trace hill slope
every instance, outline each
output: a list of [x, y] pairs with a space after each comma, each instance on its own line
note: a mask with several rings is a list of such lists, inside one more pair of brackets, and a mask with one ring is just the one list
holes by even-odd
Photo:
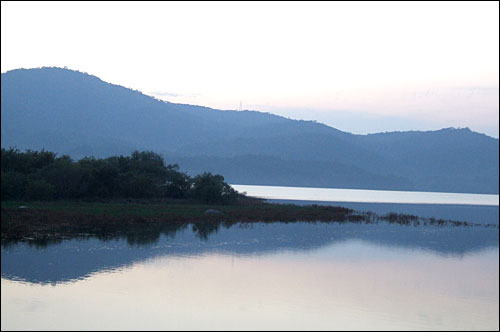
[[223, 111], [204, 107], [163, 102], [133, 90], [104, 82], [95, 76], [60, 68], [15, 69], [1, 75], [1, 131], [2, 147], [15, 146], [19, 148], [46, 149], [77, 158], [92, 155], [100, 157], [128, 153], [135, 149], [150, 150], [163, 154], [168, 162], [178, 162], [183, 170], [194, 173], [206, 170], [222, 173], [230, 183], [353, 188], [498, 193], [499, 144], [497, 139], [465, 129], [445, 129], [427, 132], [399, 132], [368, 135], [353, 135], [316, 122], [293, 120], [267, 113], [252, 111]]

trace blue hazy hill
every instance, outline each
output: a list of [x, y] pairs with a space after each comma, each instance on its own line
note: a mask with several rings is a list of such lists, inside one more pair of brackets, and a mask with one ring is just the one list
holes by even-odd
[[483, 193], [499, 193], [499, 143], [497, 139], [465, 129], [450, 128], [424, 132], [418, 131], [355, 135], [312, 121], [300, 121], [258, 111], [224, 111], [205, 107], [164, 102], [130, 89], [105, 82], [96, 77], [85, 73], [60, 68], [15, 69], [1, 75], [1, 147], [11, 147], [49, 150], [79, 158], [92, 155], [100, 157], [130, 153], [134, 149], [155, 151], [162, 154], [167, 162], [176, 162], [189, 173], [198, 173], [206, 170], [223, 174], [230, 183], [352, 188], [414, 190]]

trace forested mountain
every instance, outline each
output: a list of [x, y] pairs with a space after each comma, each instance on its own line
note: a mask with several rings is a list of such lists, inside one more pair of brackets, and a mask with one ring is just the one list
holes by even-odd
[[128, 155], [134, 150], [150, 150], [162, 154], [167, 162], [178, 162], [181, 168], [192, 174], [208, 171], [223, 174], [229, 183], [352, 188], [442, 191], [482, 193], [498, 193], [499, 168], [499, 143], [497, 139], [465, 129], [451, 128], [425, 132], [397, 132], [366, 135], [355, 135], [312, 121], [299, 121], [257, 111], [223, 111], [205, 107], [164, 102], [130, 89], [107, 83], [92, 75], [60, 68], [42, 68], [38, 69], [20, 69], [1, 74], [1, 147], [55, 151], [77, 159], [86, 156], [104, 157], [121, 154]]

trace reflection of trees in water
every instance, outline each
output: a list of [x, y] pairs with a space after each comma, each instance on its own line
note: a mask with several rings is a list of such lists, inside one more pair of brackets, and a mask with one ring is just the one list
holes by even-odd
[[[92, 237], [96, 238], [102, 241], [108, 241], [122, 239], [126, 239], [127, 243], [132, 246], [140, 246], [153, 244], [157, 243], [162, 234], [170, 238], [174, 238], [178, 232], [186, 229], [189, 224], [173, 223], [166, 223], [164, 224], [151, 224], [138, 226], [128, 227], [122, 231], [118, 232], [112, 231], [106, 231], [84, 234], [76, 234], [70, 237], [46, 237], [36, 238], [14, 239], [10, 240], [2, 239], [2, 248], [7, 249], [19, 243], [28, 243], [29, 246], [33, 246], [38, 249], [43, 249], [51, 245], [59, 244], [66, 239], [81, 239], [83, 240]], [[199, 238], [206, 239], [212, 231], [206, 232], [206, 236]]]
[[208, 236], [213, 233], [217, 233], [221, 224], [220, 222], [207, 222], [205, 223], [196, 223], [192, 225], [192, 230], [197, 236], [199, 238], [203, 240], [208, 240]]
[[478, 226], [470, 227], [451, 225], [396, 224], [388, 222], [342, 222], [330, 223], [324, 222], [224, 223], [215, 221], [191, 224], [171, 223], [137, 229], [131, 228], [121, 233], [101, 233], [97, 236], [82, 234], [75, 236], [70, 240], [48, 238], [36, 240], [24, 241], [17, 246], [15, 241], [3, 242], [1, 266], [2, 278], [42, 283], [78, 280], [96, 271], [118, 268], [159, 256], [163, 257], [185, 255], [193, 256], [216, 252], [222, 252], [234, 255], [263, 254], [277, 252], [281, 250], [307, 251], [352, 240], [366, 242], [380, 246], [426, 250], [442, 255], [460, 256], [490, 247], [498, 247], [498, 228]]
[[[44, 249], [48, 247], [48, 246], [60, 244], [65, 239], [61, 238], [35, 238], [37, 239], [29, 238], [24, 239], [7, 239], [9, 240], [2, 239], [1, 245], [3, 249], [8, 249], [14, 246], [19, 243], [27, 243], [31, 247], [38, 249]], [[81, 236], [76, 236], [72, 238], [78, 239], [79, 238], [84, 238]]]
[[[122, 230], [103, 230], [84, 234], [80, 233], [69, 236], [59, 237], [55, 236], [51, 237], [29, 238], [8, 240], [2, 239], [2, 247], [6, 249], [15, 244], [21, 242], [26, 242], [31, 246], [42, 249], [48, 246], [58, 244], [65, 239], [85, 239], [89, 237], [94, 237], [100, 240], [105, 241], [120, 239], [125, 238], [128, 244], [134, 246], [141, 246], [153, 244], [158, 242], [162, 234], [172, 239], [176, 236], [178, 232], [185, 230], [190, 225], [193, 233], [201, 240], [207, 241], [211, 235], [218, 232], [221, 226], [228, 229], [237, 223], [240, 227], [251, 226], [254, 222], [236, 222], [226, 221], [209, 220], [202, 222], [197, 222], [189, 224], [176, 222], [166, 223], [152, 223], [130, 224], [124, 225]], [[393, 213], [389, 213], [382, 215], [378, 215], [372, 212], [364, 212], [348, 218], [350, 221], [316, 221], [310, 223], [356, 223], [375, 224], [383, 222], [408, 226], [418, 226], [422, 227], [429, 226], [464, 227], [476, 227], [499, 228], [499, 226], [494, 224], [479, 224], [468, 222], [429, 218], [422, 218], [414, 215]], [[294, 221], [265, 222], [267, 223], [278, 223], [282, 224], [295, 223], [295, 221]]]
[[174, 238], [178, 232], [187, 228], [187, 224], [183, 224], [171, 223], [173, 224], [168, 224], [152, 226], [148, 227], [138, 227], [133, 230], [128, 230], [125, 235], [117, 236], [120, 237], [125, 237], [129, 245], [139, 245], [137, 246], [153, 244], [157, 243], [159, 239], [162, 234], [170, 238]]

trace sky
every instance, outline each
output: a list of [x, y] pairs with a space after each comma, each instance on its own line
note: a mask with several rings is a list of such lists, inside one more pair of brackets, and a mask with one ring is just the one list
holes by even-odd
[[64, 67], [89, 73], [111, 83], [128, 87], [170, 102], [193, 104], [228, 110], [241, 108], [273, 113], [296, 119], [315, 120], [339, 129], [359, 134], [399, 130], [434, 130], [447, 127], [464, 127], [499, 138], [499, 2], [187, 2], [11, 2], [1, 1], [1, 72], [19, 68], [51, 66]]

